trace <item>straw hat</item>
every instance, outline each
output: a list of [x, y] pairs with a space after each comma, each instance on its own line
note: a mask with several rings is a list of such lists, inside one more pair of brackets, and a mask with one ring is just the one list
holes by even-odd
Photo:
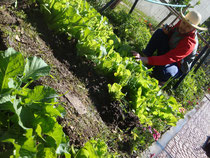
[[186, 17], [182, 12], [182, 7], [181, 9], [181, 15], [183, 19], [193, 27], [200, 30], [209, 30], [207, 28], [203, 28], [198, 26], [199, 23], [200, 25], [201, 17], [200, 13], [196, 12], [198, 11], [190, 11], [190, 12], [186, 14]]

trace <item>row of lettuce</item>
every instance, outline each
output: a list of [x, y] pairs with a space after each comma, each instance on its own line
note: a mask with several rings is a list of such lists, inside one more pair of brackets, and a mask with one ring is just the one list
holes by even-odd
[[[11, 48], [6, 51], [0, 51], [0, 141], [1, 157], [8, 157], [12, 155], [15, 157], [56, 157], [59, 155], [65, 155], [65, 157], [113, 157], [107, 153], [107, 147], [105, 142], [92, 140], [85, 145], [78, 153], [70, 152], [68, 140], [62, 130], [62, 126], [57, 123], [56, 119], [58, 116], [63, 117], [65, 111], [61, 106], [57, 106], [58, 102], [55, 90], [49, 87], [43, 86], [34, 86], [33, 81], [37, 80], [39, 77], [48, 75], [50, 71], [50, 67], [41, 59], [34, 57], [28, 58], [25, 60], [21, 53], [20, 53]], [[179, 105], [173, 97], [167, 98], [161, 95], [157, 80], [154, 79], [149, 76], [150, 71], [140, 63], [136, 63], [132, 58], [127, 57], [130, 47], [122, 45], [118, 37], [114, 33], [106, 18], [102, 16], [84, 0], [38, 0], [42, 11], [49, 25], [49, 29], [68, 34], [70, 39], [71, 37], [78, 39], [77, 50], [78, 54], [94, 62], [99, 71], [114, 78], [115, 83], [108, 85], [110, 93], [117, 100], [126, 99], [131, 106], [130, 107], [139, 118], [140, 122], [144, 125], [154, 125], [160, 122], [170, 125], [175, 125], [177, 119], [182, 116], [179, 112]]]
[[101, 16], [97, 11], [84, 0], [37, 0], [40, 5], [40, 9], [46, 20], [49, 28], [60, 33], [64, 33], [68, 35], [69, 39], [74, 38], [78, 39], [77, 50], [78, 55], [83, 56], [95, 63], [97, 70], [102, 73], [111, 76], [115, 82], [111, 84], [108, 84], [109, 91], [113, 98], [117, 100], [126, 99], [130, 106], [129, 108], [139, 117], [140, 123], [146, 126], [149, 125], [151, 126], [160, 121], [167, 125], [175, 125], [177, 121], [182, 115], [179, 111], [180, 106], [173, 97], [165, 98], [161, 93], [157, 80], [149, 76], [150, 71], [141, 63], [136, 63], [128, 54], [131, 50], [129, 46], [123, 45], [118, 37], [113, 32], [113, 30], [106, 17]]
[[50, 71], [50, 67], [41, 59], [36, 57], [32, 57], [25, 59], [21, 53], [17, 52], [12, 48], [5, 51], [0, 51], [0, 157], [32, 157], [57, 158], [59, 154], [65, 156], [66, 158], [71, 157], [79, 158], [82, 157], [109, 157], [113, 156], [107, 153], [107, 146], [102, 140], [91, 140], [85, 144], [85, 146], [76, 152], [69, 145], [68, 137], [64, 133], [61, 126], [56, 119], [58, 116], [63, 117], [65, 113], [64, 108], [58, 104], [57, 95], [54, 89], [46, 86], [38, 85], [34, 86], [32, 83], [40, 77], [48, 75]]

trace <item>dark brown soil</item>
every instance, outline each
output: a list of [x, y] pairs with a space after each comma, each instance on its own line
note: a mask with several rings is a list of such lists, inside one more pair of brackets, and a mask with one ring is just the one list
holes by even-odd
[[[65, 109], [67, 114], [64, 118], [58, 118], [58, 121], [62, 124], [64, 131], [70, 138], [70, 144], [73, 144], [77, 146], [81, 146], [88, 140], [93, 137], [117, 138], [112, 132], [115, 131], [119, 128], [126, 132], [128, 136], [132, 128], [139, 126], [138, 119], [133, 113], [127, 113], [122, 110], [120, 105], [117, 101], [112, 101], [108, 93], [107, 84], [112, 82], [112, 80], [101, 74], [99, 75], [95, 69], [94, 64], [82, 57], [77, 57], [76, 47], [77, 39], [68, 40], [66, 35], [61, 34], [59, 35], [49, 30], [38, 10], [38, 7], [30, 6], [25, 3], [25, 1], [21, 1], [16, 9], [9, 5], [0, 9], [0, 50], [4, 50], [11, 46], [18, 51], [22, 52], [26, 56], [36, 56], [40, 57], [51, 66], [51, 77], [40, 78], [35, 84], [44, 84], [54, 88], [61, 95], [60, 100]], [[125, 142], [124, 147], [120, 147], [123, 151], [129, 150]], [[116, 143], [112, 149], [117, 150], [119, 149], [113, 149], [114, 147], [119, 148]], [[107, 140], [112, 144], [111, 140]]]

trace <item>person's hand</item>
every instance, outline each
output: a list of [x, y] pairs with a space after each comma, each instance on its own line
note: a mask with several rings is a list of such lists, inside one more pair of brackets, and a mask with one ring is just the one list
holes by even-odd
[[141, 57], [139, 53], [135, 51], [131, 51], [131, 52], [136, 60], [137, 61], [139, 61]]
[[148, 58], [146, 57], [141, 57], [139, 53], [135, 51], [131, 51], [131, 52], [135, 58], [136, 61], [140, 61], [140, 59], [143, 63], [148, 64]]

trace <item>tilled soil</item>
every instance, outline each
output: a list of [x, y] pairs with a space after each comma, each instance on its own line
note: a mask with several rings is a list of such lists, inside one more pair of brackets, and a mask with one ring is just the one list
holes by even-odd
[[[93, 137], [100, 137], [102, 136], [109, 139], [117, 137], [114, 134], [118, 128], [127, 132], [128, 136], [132, 128], [139, 126], [138, 119], [133, 113], [127, 113], [122, 110], [119, 103], [115, 101], [112, 101], [108, 93], [107, 84], [113, 82], [112, 80], [96, 72], [94, 64], [84, 58], [77, 56], [76, 47], [77, 39], [68, 40], [66, 35], [61, 34], [59, 35], [49, 30], [39, 11], [38, 7], [27, 5], [24, 0], [18, 3], [18, 8], [15, 8], [10, 5], [2, 6], [0, 8], [0, 50], [4, 50], [12, 46], [14, 49], [23, 53], [25, 57], [32, 56], [36, 56], [40, 57], [51, 66], [51, 76], [41, 78], [34, 84], [43, 84], [54, 88], [61, 95], [60, 100], [61, 104], [66, 108], [66, 116], [63, 118], [58, 118], [59, 123], [61, 123], [64, 131], [70, 138], [70, 144], [73, 144], [78, 147], [83, 145], [88, 140]], [[125, 146], [120, 148], [123, 150], [129, 150], [128, 144], [124, 143]], [[118, 145], [113, 145], [117, 148], [118, 148]], [[111, 140], [107, 140], [112, 144]]]

